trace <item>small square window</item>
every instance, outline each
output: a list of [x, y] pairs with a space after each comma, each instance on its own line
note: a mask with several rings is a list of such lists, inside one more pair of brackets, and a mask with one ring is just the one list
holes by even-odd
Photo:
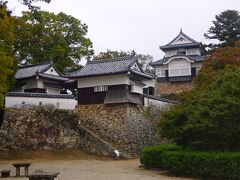
[[177, 55], [186, 55], [186, 50], [181, 50], [177, 52]]
[[158, 77], [165, 77], [166, 75], [166, 70], [163, 70], [157, 69], [156, 74]]

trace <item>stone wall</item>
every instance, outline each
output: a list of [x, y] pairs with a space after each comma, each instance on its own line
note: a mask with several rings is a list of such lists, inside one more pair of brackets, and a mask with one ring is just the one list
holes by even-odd
[[12, 109], [6, 109], [3, 123], [0, 130], [0, 149], [11, 150], [19, 150], [54, 149], [77, 149], [79, 146], [80, 138], [77, 127], [76, 129], [70, 120], [68, 121], [62, 111], [58, 111], [59, 115], [55, 115], [58, 113], [54, 113], [53, 114], [54, 110], [45, 110], [37, 108], [35, 109], [28, 109], [24, 108], [18, 109], [10, 108]]
[[156, 129], [156, 125], [159, 119], [151, 120], [144, 117], [145, 110], [143, 107], [129, 104], [107, 105], [100, 104], [96, 105], [80, 105], [76, 110], [79, 114], [80, 120], [80, 124], [90, 130], [96, 134], [104, 140], [110, 143], [110, 144], [121, 152], [128, 154], [134, 155], [139, 154], [143, 147], [162, 143], [162, 141], [158, 135]]
[[165, 94], [177, 94], [183, 92], [187, 92], [193, 89], [194, 87], [193, 83], [191, 82], [172, 83], [168, 82], [159, 82], [161, 83], [156, 83], [155, 90], [155, 95], [159, 96]]
[[54, 149], [80, 149], [86, 152], [101, 155], [112, 155], [114, 148], [106, 142], [100, 139], [91, 132], [84, 128], [80, 126], [78, 122], [79, 118], [76, 114], [71, 111], [64, 110], [60, 110], [49, 108], [30, 108], [32, 109], [25, 108], [17, 109], [11, 108], [7, 108], [5, 111], [4, 121], [0, 129], [0, 150], [6, 151], [9, 150], [31, 150]]
[[119, 151], [121, 156], [125, 158], [134, 157], [139, 154], [143, 147], [159, 144], [165, 142], [157, 135], [156, 125], [159, 120], [159, 112], [152, 116], [156, 118], [149, 118], [149, 108], [128, 104], [106, 105], [101, 104], [97, 105], [80, 105], [75, 111], [39, 108], [39, 107], [29, 109], [25, 108], [18, 109], [10, 108], [6, 109], [3, 123], [0, 129], [0, 150], [30, 150], [53, 149], [80, 149], [86, 152], [102, 155], [112, 155], [115, 148]]

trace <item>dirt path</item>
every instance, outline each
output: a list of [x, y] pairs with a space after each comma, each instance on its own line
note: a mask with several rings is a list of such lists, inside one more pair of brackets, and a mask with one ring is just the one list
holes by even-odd
[[[133, 160], [97, 160], [89, 159], [87, 160], [66, 160], [39, 162], [32, 162], [32, 165], [30, 167], [30, 173], [31, 173], [38, 169], [42, 169], [46, 171], [57, 171], [61, 173], [55, 180], [182, 180], [180, 179], [187, 180], [191, 178], [173, 177], [166, 176], [164, 172], [157, 170], [146, 170], [143, 168], [139, 168], [139, 159]], [[11, 176], [15, 176], [15, 169], [10, 164], [14, 162], [7, 161], [9, 162], [0, 162], [0, 169], [11, 169]], [[17, 180], [13, 177], [12, 177], [10, 178], [0, 178], [3, 180]], [[17, 178], [19, 180], [25, 180], [28, 178]]]

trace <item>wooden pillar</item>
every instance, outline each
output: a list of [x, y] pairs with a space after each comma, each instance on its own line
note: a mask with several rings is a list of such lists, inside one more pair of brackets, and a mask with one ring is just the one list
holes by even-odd
[[28, 168], [30, 167], [26, 166], [25, 167], [25, 176], [29, 175], [28, 174]]
[[19, 177], [20, 175], [20, 167], [16, 167], [16, 176]]

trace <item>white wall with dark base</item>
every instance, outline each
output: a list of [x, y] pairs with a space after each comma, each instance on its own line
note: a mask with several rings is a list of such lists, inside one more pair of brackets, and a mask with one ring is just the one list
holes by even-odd
[[25, 106], [29, 106], [29, 107], [33, 106], [37, 106], [41, 105], [42, 106], [47, 105], [51, 105], [59, 109], [75, 109], [77, 102], [75, 99], [71, 98], [55, 98], [37, 97], [20, 97], [6, 96], [5, 101], [5, 107], [8, 108], [14, 107], [18, 108]]

